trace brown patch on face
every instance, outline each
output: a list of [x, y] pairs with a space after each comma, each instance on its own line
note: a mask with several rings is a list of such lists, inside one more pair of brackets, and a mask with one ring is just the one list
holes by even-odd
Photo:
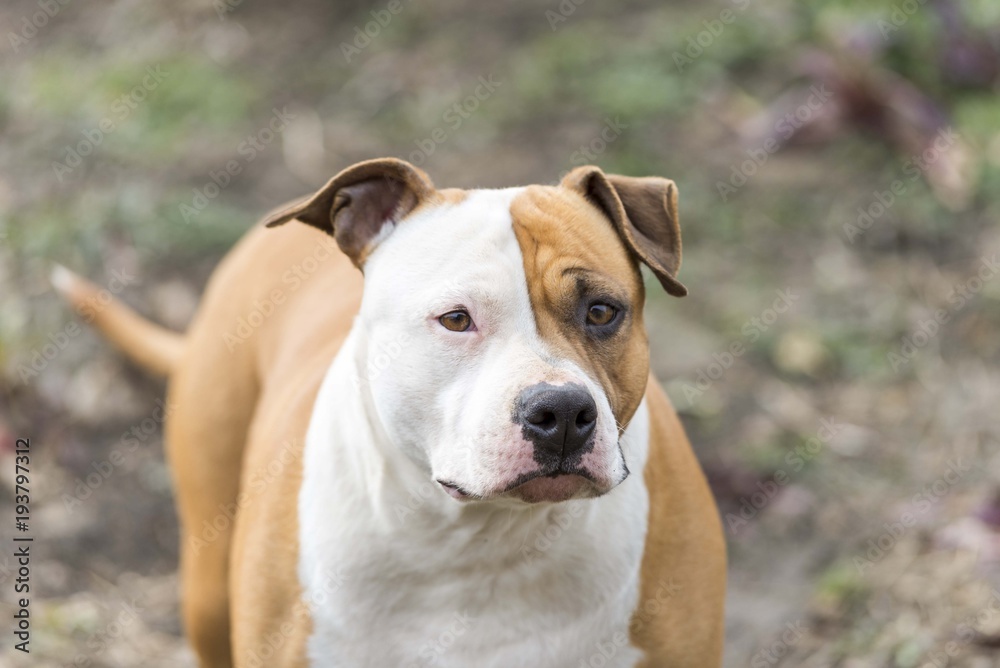
[[[644, 395], [649, 367], [648, 341], [643, 322], [644, 291], [640, 272], [608, 218], [581, 195], [565, 187], [529, 186], [511, 202], [511, 211], [514, 230], [522, 251], [529, 294], [540, 335], [558, 355], [572, 359], [602, 385], [621, 429], [631, 418]], [[602, 331], [586, 326], [587, 310], [592, 302], [608, 303], [621, 309], [618, 328]]]

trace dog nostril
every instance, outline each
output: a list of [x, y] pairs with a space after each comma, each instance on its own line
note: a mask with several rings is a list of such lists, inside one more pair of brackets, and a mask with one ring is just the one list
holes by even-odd
[[539, 411], [529, 416], [528, 421], [532, 424], [546, 430], [554, 428], [557, 424], [557, 418], [553, 411]]
[[596, 411], [592, 409], [588, 408], [578, 413], [575, 423], [579, 427], [585, 427], [593, 424], [596, 420]]

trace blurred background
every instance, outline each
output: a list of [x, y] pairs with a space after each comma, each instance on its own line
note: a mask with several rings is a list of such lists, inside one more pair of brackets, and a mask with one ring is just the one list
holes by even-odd
[[[89, 330], [54, 295], [46, 280], [53, 262], [65, 263], [159, 322], [183, 330], [212, 269], [228, 248], [269, 209], [312, 190], [354, 161], [388, 155], [411, 159], [443, 186], [484, 187], [553, 182], [575, 165], [595, 162], [611, 173], [669, 176], [679, 183], [688, 298], [675, 300], [652, 288], [647, 308], [654, 369], [678, 407], [723, 511], [731, 560], [726, 666], [1000, 666], [1000, 167], [1000, 4], [993, 0], [618, 2], [571, 0], [532, 2], [183, 0], [179, 2], [18, 0], [0, 5], [0, 431], [3, 517], [13, 516], [13, 439], [29, 435], [32, 444], [33, 628], [31, 666], [191, 666], [177, 620], [177, 526], [161, 444], [163, 384], [142, 375]], [[5, 617], [12, 600], [13, 557], [4, 547], [0, 567]], [[5, 637], [0, 664], [19, 661]]]

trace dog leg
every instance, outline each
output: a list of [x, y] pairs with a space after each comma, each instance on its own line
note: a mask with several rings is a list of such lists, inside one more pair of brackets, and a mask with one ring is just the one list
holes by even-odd
[[184, 362], [171, 379], [168, 404], [173, 411], [166, 426], [167, 452], [174, 481], [181, 528], [181, 580], [182, 614], [187, 634], [203, 668], [228, 668], [232, 665], [228, 576], [231, 544], [238, 504], [241, 461], [258, 393], [252, 363], [234, 364], [217, 331], [203, 331], [196, 325], [192, 328]]

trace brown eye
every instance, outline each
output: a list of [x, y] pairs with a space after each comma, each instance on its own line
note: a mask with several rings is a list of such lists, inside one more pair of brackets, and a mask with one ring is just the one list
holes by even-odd
[[597, 303], [590, 306], [587, 313], [587, 324], [600, 326], [610, 324], [615, 318], [618, 312], [617, 309], [609, 305], [601, 303]]
[[439, 318], [439, 322], [448, 330], [456, 332], [466, 332], [472, 325], [472, 320], [469, 314], [463, 310], [457, 310], [444, 314]]

